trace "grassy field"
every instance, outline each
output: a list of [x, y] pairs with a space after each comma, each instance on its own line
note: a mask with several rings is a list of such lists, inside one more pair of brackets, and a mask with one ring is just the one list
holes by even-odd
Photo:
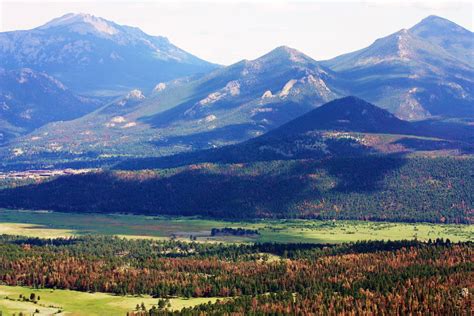
[[[252, 222], [233, 222], [180, 217], [173, 218], [127, 215], [74, 214], [68, 213], [0, 210], [0, 234], [21, 235], [45, 238], [90, 234], [115, 235], [128, 238], [144, 238], [167, 239], [172, 237], [183, 240], [190, 240], [191, 236], [202, 242], [304, 242], [337, 243], [361, 240], [384, 240], [415, 239], [424, 240], [440, 238], [448, 238], [453, 241], [474, 240], [474, 225], [451, 225], [420, 223], [404, 223], [345, 221], [287, 220], [264, 220]], [[213, 228], [222, 228], [225, 227], [257, 229], [261, 235], [252, 237], [225, 236], [211, 237], [209, 232]]]
[[[86, 316], [121, 315], [125, 316], [128, 311], [134, 310], [136, 305], [144, 303], [148, 310], [159, 300], [148, 296], [139, 297], [127, 296], [117, 296], [104, 293], [87, 293], [67, 290], [33, 289], [25, 287], [15, 286], [0, 286], [0, 311], [2, 311], [2, 316], [17, 314], [20, 312], [27, 313], [27, 315], [33, 314], [37, 308], [41, 312], [34, 315], [51, 315]], [[170, 300], [172, 310], [180, 310], [184, 307], [188, 307], [209, 302], [215, 302], [216, 298], [175, 298]], [[18, 301], [20, 294], [28, 298], [31, 293], [35, 293], [36, 297], [40, 296], [40, 300], [36, 303], [30, 302]]]

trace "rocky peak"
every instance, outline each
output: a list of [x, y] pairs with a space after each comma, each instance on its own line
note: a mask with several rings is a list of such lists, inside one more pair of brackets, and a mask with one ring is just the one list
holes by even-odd
[[316, 63], [312, 58], [297, 50], [286, 46], [280, 46], [271, 51], [265, 55], [257, 59], [256, 61], [267, 61], [288, 62], [304, 64], [311, 63]]
[[115, 24], [102, 18], [94, 16], [90, 14], [82, 13], [70, 13], [52, 20], [39, 28], [40, 29], [62, 28], [66, 28], [71, 31], [83, 34], [88, 33], [97, 33], [107, 35], [115, 35], [119, 33], [119, 30]]

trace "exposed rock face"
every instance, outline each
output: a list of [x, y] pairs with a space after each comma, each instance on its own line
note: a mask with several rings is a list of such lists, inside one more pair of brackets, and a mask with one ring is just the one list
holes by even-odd
[[158, 84], [157, 84], [154, 89], [155, 92], [159, 92], [165, 90], [166, 88], [166, 84], [162, 82]]

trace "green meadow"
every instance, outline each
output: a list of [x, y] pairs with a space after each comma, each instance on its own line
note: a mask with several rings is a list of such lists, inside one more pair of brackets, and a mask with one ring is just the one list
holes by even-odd
[[[67, 290], [34, 289], [18, 286], [0, 286], [0, 310], [3, 316], [22, 313], [29, 315], [34, 313], [36, 315], [100, 316], [125, 315], [129, 311], [134, 310], [137, 304], [141, 306], [142, 302], [148, 310], [157, 303], [158, 299], [147, 296], [119, 296], [103, 293], [90, 293]], [[217, 298], [171, 298], [170, 302], [172, 310], [180, 310], [184, 307], [190, 307], [209, 302], [215, 302]], [[20, 295], [29, 298], [32, 292], [37, 299], [38, 295], [41, 298], [36, 303], [21, 300]], [[34, 312], [39, 310], [39, 314]]]
[[[413, 239], [424, 240], [440, 238], [448, 238], [452, 241], [474, 241], [474, 225], [435, 224], [425, 223], [405, 223], [350, 221], [287, 220], [260, 220], [248, 222], [234, 221], [211, 220], [198, 218], [176, 217], [162, 217], [131, 215], [119, 215], [115, 214], [107, 215], [28, 211], [0, 210], [0, 234], [19, 235], [44, 238], [64, 237], [89, 234], [114, 235], [127, 238], [140, 238], [194, 240], [201, 242], [299, 242], [322, 243], [338, 243], [362, 240], [390, 240]], [[211, 236], [210, 232], [212, 228], [225, 228], [223, 227], [241, 228], [259, 230], [259, 236]]]

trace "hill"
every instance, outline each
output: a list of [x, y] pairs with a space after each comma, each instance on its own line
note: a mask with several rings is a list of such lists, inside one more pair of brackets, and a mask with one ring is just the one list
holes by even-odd
[[472, 173], [472, 158], [464, 157], [425, 158], [419, 157], [373, 156], [303, 160], [268, 161], [252, 163], [189, 165], [181, 168], [135, 171], [107, 171], [53, 178], [32, 184], [7, 188], [0, 190], [0, 207], [10, 209], [29, 209], [89, 213], [125, 213], [129, 214], [202, 216], [225, 219], [280, 218], [346, 219], [388, 221], [459, 223], [473, 223], [472, 212], [474, 183]]

